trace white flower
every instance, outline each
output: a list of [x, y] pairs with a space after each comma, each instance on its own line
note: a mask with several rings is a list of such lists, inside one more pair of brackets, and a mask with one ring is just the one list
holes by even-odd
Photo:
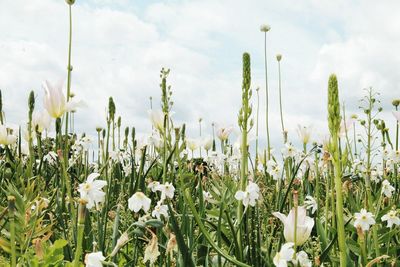
[[87, 107], [85, 106], [87, 106], [85, 102], [82, 100], [77, 100], [75, 97], [71, 99], [71, 100], [67, 102], [66, 107], [66, 111], [71, 112], [76, 112], [77, 108]]
[[155, 128], [160, 131], [163, 131], [164, 127], [164, 115], [163, 111], [159, 110], [149, 110], [148, 113], [152, 123]]
[[166, 218], [168, 218], [168, 209], [167, 205], [161, 205], [161, 202], [158, 202], [156, 206], [155, 206], [153, 211], [152, 212], [152, 216], [157, 218], [159, 220], [161, 219], [161, 215], [162, 215]]
[[393, 163], [397, 164], [400, 163], [400, 150], [392, 150], [390, 157], [393, 161]]
[[149, 189], [153, 192], [156, 192], [157, 191], [157, 187], [161, 184], [157, 181], [153, 181], [149, 183], [147, 187]]
[[295, 265], [295, 266], [300, 267], [310, 267], [312, 266], [312, 262], [311, 261], [308, 257], [307, 253], [303, 251], [299, 251], [301, 252], [296, 253], [296, 259], [292, 261]]
[[283, 148], [281, 152], [282, 152], [282, 153], [285, 158], [290, 157], [294, 157], [297, 153], [297, 151], [295, 147], [288, 143], [286, 143], [284, 148]]
[[307, 144], [309, 141], [311, 136], [312, 126], [306, 127], [307, 126], [302, 126], [298, 125], [297, 134], [298, 132], [299, 137], [303, 144]]
[[398, 122], [400, 122], [400, 111], [392, 111], [393, 116], [395, 117]]
[[48, 112], [51, 117], [56, 118], [60, 118], [67, 110], [67, 102], [65, 97], [62, 91], [63, 84], [64, 83], [60, 82], [55, 85], [51, 85], [49, 81], [45, 81], [43, 85], [44, 91], [45, 89], [44, 106], [45, 108]]
[[382, 222], [383, 221], [387, 221], [387, 227], [391, 228], [394, 225], [392, 224], [399, 225], [400, 225], [400, 218], [395, 215], [397, 214], [396, 210], [391, 210], [386, 214], [381, 217]]
[[267, 172], [271, 175], [274, 180], [279, 180], [277, 179], [281, 178], [281, 170], [279, 166], [275, 161], [271, 160], [270, 159], [267, 163]]
[[279, 252], [274, 256], [273, 261], [274, 265], [277, 267], [287, 267], [288, 265], [287, 263], [291, 261], [295, 252], [293, 248], [294, 244], [295, 243], [290, 242], [289, 243], [285, 243], [281, 248]]
[[233, 127], [232, 126], [228, 126], [226, 127], [220, 127], [217, 129], [217, 133], [216, 133], [218, 138], [222, 141], [223, 141], [227, 140], [229, 136], [233, 130]]
[[9, 145], [15, 143], [17, 138], [15, 135], [9, 134], [7, 127], [3, 125], [0, 125], [0, 144], [3, 145]]
[[44, 110], [41, 112], [34, 111], [33, 115], [32, 116], [32, 124], [34, 132], [37, 128], [37, 131], [41, 133], [42, 132], [49, 129], [51, 122], [51, 118], [49, 114], [46, 110]]
[[210, 202], [211, 199], [212, 201], [212, 194], [211, 196], [210, 192], [206, 191], [203, 191], [203, 198], [205, 202]]
[[137, 192], [131, 196], [128, 200], [128, 207], [131, 211], [138, 212], [141, 210], [139, 209], [143, 209], [144, 212], [147, 212], [150, 208], [151, 203], [151, 199], [149, 198], [141, 192]]
[[314, 214], [318, 207], [318, 205], [316, 201], [312, 196], [308, 195], [307, 197], [306, 195], [306, 200], [304, 201], [306, 209], [311, 209], [311, 213]]
[[87, 177], [87, 181], [86, 182], [79, 185], [78, 192], [80, 193], [80, 197], [85, 200], [87, 201], [87, 208], [89, 209], [98, 204], [103, 202], [105, 197], [105, 193], [102, 190], [103, 187], [107, 185], [107, 182], [103, 180], [94, 180], [100, 176], [100, 174], [98, 173], [92, 173]]
[[209, 136], [205, 137], [202, 141], [202, 145], [205, 150], [208, 151], [212, 148], [213, 143], [213, 139], [210, 137]]
[[395, 189], [390, 183], [388, 180], [384, 180], [382, 183], [382, 188], [381, 193], [385, 195], [385, 196], [390, 198], [391, 197], [393, 192]]
[[[296, 245], [300, 246], [306, 242], [310, 235], [314, 224], [314, 220], [306, 215], [306, 209], [302, 206], [298, 206], [297, 215], [297, 222], [296, 241]], [[274, 212], [273, 215], [281, 220], [284, 225], [284, 237], [287, 242], [295, 242], [294, 238], [295, 226], [295, 208], [293, 207], [287, 216], [279, 212]]]
[[187, 146], [192, 152], [198, 148], [199, 144], [198, 140], [190, 138], [186, 138], [186, 144]]
[[102, 261], [106, 260], [105, 259], [105, 258], [102, 253], [103, 252], [92, 252], [94, 253], [90, 253], [86, 254], [85, 259], [85, 261], [86, 267], [101, 267], [103, 266]]
[[367, 210], [365, 209], [361, 209], [360, 213], [355, 213], [354, 218], [355, 216], [355, 220], [354, 225], [357, 229], [359, 227], [364, 231], [365, 231], [369, 230], [370, 226], [375, 224], [375, 221], [371, 212], [367, 212]]
[[167, 182], [165, 184], [161, 184], [159, 185], [155, 188], [156, 190], [161, 192], [161, 200], [163, 200], [167, 197], [171, 199], [174, 197], [174, 193], [175, 189], [173, 185], [171, 183]]
[[245, 191], [240, 191], [242, 190], [237, 191], [235, 195], [235, 198], [240, 201], [241, 200], [246, 209], [249, 204], [254, 207], [256, 203], [256, 201], [259, 197], [259, 189], [258, 185], [250, 181], [248, 185], [247, 186]]
[[144, 254], [143, 263], [145, 263], [148, 261], [150, 261], [150, 265], [154, 264], [160, 254], [158, 248], [158, 239], [156, 235], [152, 233], [152, 238], [148, 244], [145, 250]]

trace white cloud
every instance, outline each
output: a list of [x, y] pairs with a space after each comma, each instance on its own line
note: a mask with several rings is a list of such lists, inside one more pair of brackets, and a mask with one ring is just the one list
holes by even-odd
[[[385, 108], [390, 109], [390, 100], [399, 96], [400, 81], [396, 73], [400, 66], [400, 56], [395, 52], [400, 43], [400, 19], [395, 11], [400, 8], [398, 1], [389, 1], [384, 5], [377, 6], [374, 1], [263, 1], [259, 0], [250, 2], [221, 0], [154, 2], [107, 1], [92, 0], [85, 2], [77, 1], [73, 8], [73, 91], [87, 102], [89, 107], [78, 112], [76, 117], [77, 129], [93, 132], [96, 125], [104, 121], [105, 110], [109, 96], [113, 96], [117, 105], [117, 112], [123, 116], [123, 124], [136, 127], [140, 133], [150, 129], [146, 111], [149, 106], [149, 97], [153, 96], [155, 106], [159, 105], [159, 72], [162, 67], [172, 68], [169, 81], [173, 89], [174, 110], [178, 112], [175, 117], [178, 122], [187, 122], [189, 134], [197, 134], [198, 117], [204, 118], [203, 129], [210, 130], [211, 121], [237, 125], [236, 116], [240, 106], [241, 84], [241, 54], [245, 51], [250, 51], [252, 58], [253, 89], [260, 85], [260, 136], [265, 137], [264, 115], [263, 36], [259, 29], [260, 24], [268, 23], [273, 27], [268, 34], [269, 71], [272, 135], [275, 145], [281, 140], [277, 87], [277, 67], [275, 57], [277, 53], [283, 54], [282, 67], [285, 120], [287, 128], [291, 130], [290, 138], [297, 139], [295, 129], [298, 123], [307, 125], [312, 123], [317, 132], [325, 132], [327, 77], [332, 72], [337, 72], [341, 90], [340, 94], [351, 112], [357, 111], [357, 99], [361, 97], [363, 87], [372, 86], [381, 92]], [[26, 119], [26, 104], [29, 91], [33, 89], [38, 93], [37, 103], [41, 106], [43, 92], [40, 86], [44, 79], [55, 80], [66, 77], [68, 22], [67, 5], [62, 1], [48, 0], [16, 1], [0, 3], [0, 85], [6, 105], [5, 109], [9, 121], [20, 123]]]

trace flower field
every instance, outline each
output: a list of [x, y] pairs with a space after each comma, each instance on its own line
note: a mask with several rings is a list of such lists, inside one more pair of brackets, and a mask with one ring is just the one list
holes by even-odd
[[[165, 68], [160, 70], [160, 87], [161, 103], [154, 103], [146, 114], [152, 125], [145, 138], [139, 136], [133, 125], [122, 126], [123, 119], [118, 112], [118, 104], [110, 96], [103, 125], [97, 127], [95, 137], [74, 130], [75, 117], [86, 104], [77, 100], [71, 90], [73, 72], [70, 32], [66, 82], [57, 84], [47, 81], [43, 82], [44, 98], [39, 99], [34, 91], [29, 94], [27, 124], [12, 127], [2, 106], [8, 100], [0, 93], [0, 266], [167, 266], [188, 267], [257, 266], [299, 267], [320, 266], [400, 266], [400, 152], [399, 143], [400, 99], [394, 99], [391, 104], [392, 117], [383, 121], [380, 94], [369, 87], [360, 97], [358, 114], [348, 114], [340, 98], [340, 78], [333, 74], [326, 78], [326, 116], [330, 134], [323, 139], [314, 142], [313, 128], [299, 125], [296, 133], [288, 135], [282, 104], [282, 92], [279, 66], [280, 125], [269, 124], [270, 116], [268, 106], [269, 97], [268, 72], [265, 67], [265, 86], [256, 89], [252, 84], [251, 54], [245, 52], [242, 56], [242, 74], [241, 107], [237, 112], [237, 125], [212, 124], [212, 132], [202, 132], [202, 119], [199, 120], [199, 135], [188, 135], [186, 125], [174, 123], [174, 95], [169, 83], [170, 70]], [[271, 128], [280, 128], [282, 143], [272, 146], [270, 132]], [[267, 67], [267, 37], [271, 27], [263, 24], [259, 29], [265, 38], [264, 60]], [[266, 94], [266, 110], [259, 109], [259, 93]], [[67, 0], [71, 22], [74, 1]], [[266, 121], [266, 131], [259, 130], [260, 120]], [[233, 138], [233, 130], [240, 129], [239, 139]], [[283, 57], [278, 54], [274, 59], [279, 64]], [[38, 108], [38, 100], [43, 102], [43, 109]], [[299, 139], [302, 146], [294, 146]], [[266, 146], [261, 146], [261, 140], [266, 141]]]

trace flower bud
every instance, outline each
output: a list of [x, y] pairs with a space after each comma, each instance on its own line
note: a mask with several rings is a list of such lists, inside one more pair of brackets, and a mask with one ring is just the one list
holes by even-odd
[[265, 24], [264, 24], [260, 26], [260, 31], [263, 32], [268, 32], [271, 28], [269, 25]]
[[280, 62], [282, 58], [282, 55], [281, 54], [277, 54], [276, 57], [277, 61]]
[[65, 0], [65, 2], [69, 5], [73, 5], [75, 2], [75, 0]]

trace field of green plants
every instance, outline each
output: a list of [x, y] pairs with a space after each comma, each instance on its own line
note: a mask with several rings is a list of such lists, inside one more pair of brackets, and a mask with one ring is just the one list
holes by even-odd
[[[265, 68], [265, 87], [256, 90], [251, 82], [251, 56], [246, 52], [242, 57], [242, 87], [242, 105], [237, 114], [237, 125], [212, 125], [212, 133], [202, 132], [199, 119], [199, 136], [187, 136], [185, 124], [177, 126], [172, 117], [174, 96], [168, 81], [170, 69], [160, 70], [160, 105], [155, 104], [147, 113], [152, 125], [146, 138], [139, 138], [133, 126], [123, 127], [117, 104], [110, 96], [103, 126], [96, 128], [97, 138], [92, 138], [84, 133], [74, 131], [74, 117], [85, 103], [76, 100], [71, 92], [72, 59], [70, 31], [67, 79], [64, 84], [43, 83], [44, 99], [38, 99], [34, 90], [29, 94], [27, 124], [19, 128], [9, 126], [2, 104], [8, 101], [0, 94], [0, 266], [176, 266], [180, 267], [205, 266], [296, 266], [300, 267], [319, 266], [400, 266], [400, 199], [399, 98], [392, 101], [392, 118], [383, 121], [379, 93], [370, 88], [360, 98], [358, 114], [348, 114], [340, 99], [340, 88], [335, 74], [327, 77], [326, 90], [327, 97], [326, 112], [330, 135], [318, 142], [311, 142], [312, 128], [299, 125], [297, 134], [291, 134], [291, 141], [285, 126], [285, 117], [280, 104], [280, 125], [269, 125], [268, 94], [268, 72]], [[270, 134], [271, 127], [279, 127], [283, 142], [272, 150]], [[266, 95], [266, 110], [259, 110], [260, 92]], [[270, 27], [263, 24], [260, 29], [266, 40]], [[231, 134], [238, 126], [241, 137], [236, 141]], [[266, 132], [258, 130], [261, 119], [267, 123]], [[71, 26], [72, 0], [67, 0]], [[37, 101], [43, 101], [44, 110], [37, 109]], [[279, 65], [283, 56], [277, 55], [274, 59]], [[266, 140], [266, 147], [260, 147], [259, 140]], [[282, 90], [279, 86], [279, 100], [282, 104]], [[296, 140], [301, 140], [302, 147], [295, 147]], [[255, 135], [255, 142], [249, 143], [250, 135]], [[266, 46], [264, 58], [267, 67]]]

